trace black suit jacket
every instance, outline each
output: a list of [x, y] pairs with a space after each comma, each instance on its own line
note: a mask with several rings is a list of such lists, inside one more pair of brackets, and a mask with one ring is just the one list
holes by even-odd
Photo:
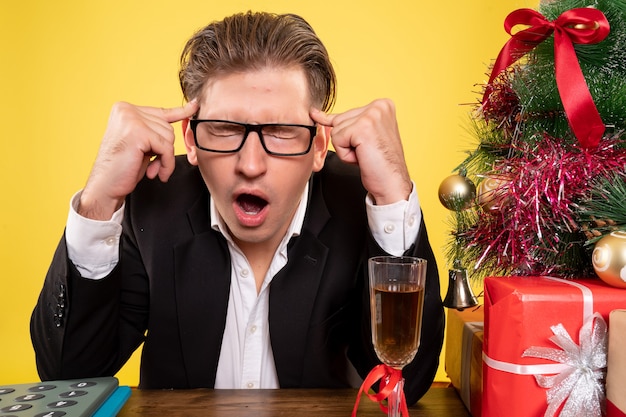
[[[82, 278], [67, 257], [64, 237], [59, 244], [31, 319], [31, 331], [41, 380], [114, 375], [143, 342], [140, 388], [182, 388], [213, 387], [225, 324], [231, 276], [230, 256], [224, 237], [210, 228], [208, 192], [197, 168], [188, 164], [184, 156], [179, 156], [174, 174], [168, 183], [144, 179], [127, 199], [120, 250], [120, 262], [107, 278], [95, 281]], [[379, 362], [372, 348], [366, 263], [368, 257], [385, 253], [375, 242], [368, 229], [364, 202], [365, 194], [357, 167], [343, 164], [330, 152], [324, 170], [312, 176], [309, 202], [301, 235], [291, 240], [288, 247], [288, 263], [273, 279], [270, 289], [269, 323], [271, 343], [281, 387], [350, 387], [350, 370], [356, 369], [362, 378]], [[407, 254], [423, 257], [429, 261], [421, 343], [416, 359], [405, 370], [407, 400], [412, 404], [425, 393], [434, 378], [443, 339], [444, 318], [436, 264], [423, 223], [418, 238]]]

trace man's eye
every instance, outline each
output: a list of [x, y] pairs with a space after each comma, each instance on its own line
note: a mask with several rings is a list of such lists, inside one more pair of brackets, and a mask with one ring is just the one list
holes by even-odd
[[208, 131], [211, 135], [220, 137], [241, 136], [243, 132], [243, 130], [237, 126], [221, 125], [217, 125], [213, 126], [210, 126]]
[[278, 126], [276, 127], [272, 127], [263, 131], [264, 135], [271, 136], [280, 139], [290, 139], [297, 138], [298, 134], [297, 130], [287, 127]]

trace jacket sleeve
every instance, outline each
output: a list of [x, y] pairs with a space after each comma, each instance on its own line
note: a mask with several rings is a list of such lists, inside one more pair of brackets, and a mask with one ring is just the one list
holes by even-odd
[[444, 337], [445, 317], [440, 292], [440, 284], [437, 264], [429, 242], [426, 228], [423, 220], [414, 246], [407, 251], [406, 255], [419, 257], [427, 260], [427, 274], [420, 343], [415, 359], [402, 370], [405, 380], [405, 392], [407, 403], [411, 405], [415, 403], [428, 391], [437, 372]]
[[37, 369], [42, 380], [56, 379], [60, 376], [61, 366], [60, 360], [63, 342], [65, 317], [67, 309], [68, 261], [64, 235], [56, 250], [51, 264], [48, 271], [36, 306], [31, 317], [31, 338], [36, 356]]
[[123, 286], [121, 276], [132, 262], [121, 262], [106, 278], [95, 280], [82, 278], [67, 256], [67, 250], [64, 235], [56, 250], [37, 303], [31, 317], [31, 337], [36, 357], [37, 369], [42, 380], [65, 379], [114, 375], [143, 341], [147, 320], [148, 299], [145, 279], [125, 279]]

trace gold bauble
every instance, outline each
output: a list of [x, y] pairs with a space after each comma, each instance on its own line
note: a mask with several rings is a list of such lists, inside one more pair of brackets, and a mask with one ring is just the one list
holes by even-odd
[[592, 256], [592, 261], [594, 269], [599, 278], [611, 286], [622, 288], [626, 288], [626, 232], [620, 231], [615, 231], [601, 238], [595, 245]]
[[459, 211], [469, 208], [473, 203], [476, 196], [476, 188], [473, 182], [463, 175], [454, 174], [444, 179], [439, 187], [438, 193], [440, 201], [444, 207], [450, 210]]
[[499, 176], [486, 176], [482, 182], [478, 185], [477, 196], [478, 204], [487, 212], [492, 212], [499, 211], [504, 203], [506, 202], [508, 185], [510, 182], [507, 178]]

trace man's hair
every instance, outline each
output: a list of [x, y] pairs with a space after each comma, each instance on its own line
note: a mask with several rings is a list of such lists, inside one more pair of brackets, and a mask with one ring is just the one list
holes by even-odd
[[274, 14], [262, 12], [248, 12], [234, 15], [212, 23], [195, 33], [187, 43], [181, 56], [179, 78], [184, 97], [188, 100], [199, 97], [206, 82], [213, 77], [269, 67], [289, 68], [295, 66], [303, 69], [308, 81], [312, 104], [324, 111], [329, 111], [334, 105], [336, 77], [326, 49], [310, 25], [302, 17], [292, 14]]

